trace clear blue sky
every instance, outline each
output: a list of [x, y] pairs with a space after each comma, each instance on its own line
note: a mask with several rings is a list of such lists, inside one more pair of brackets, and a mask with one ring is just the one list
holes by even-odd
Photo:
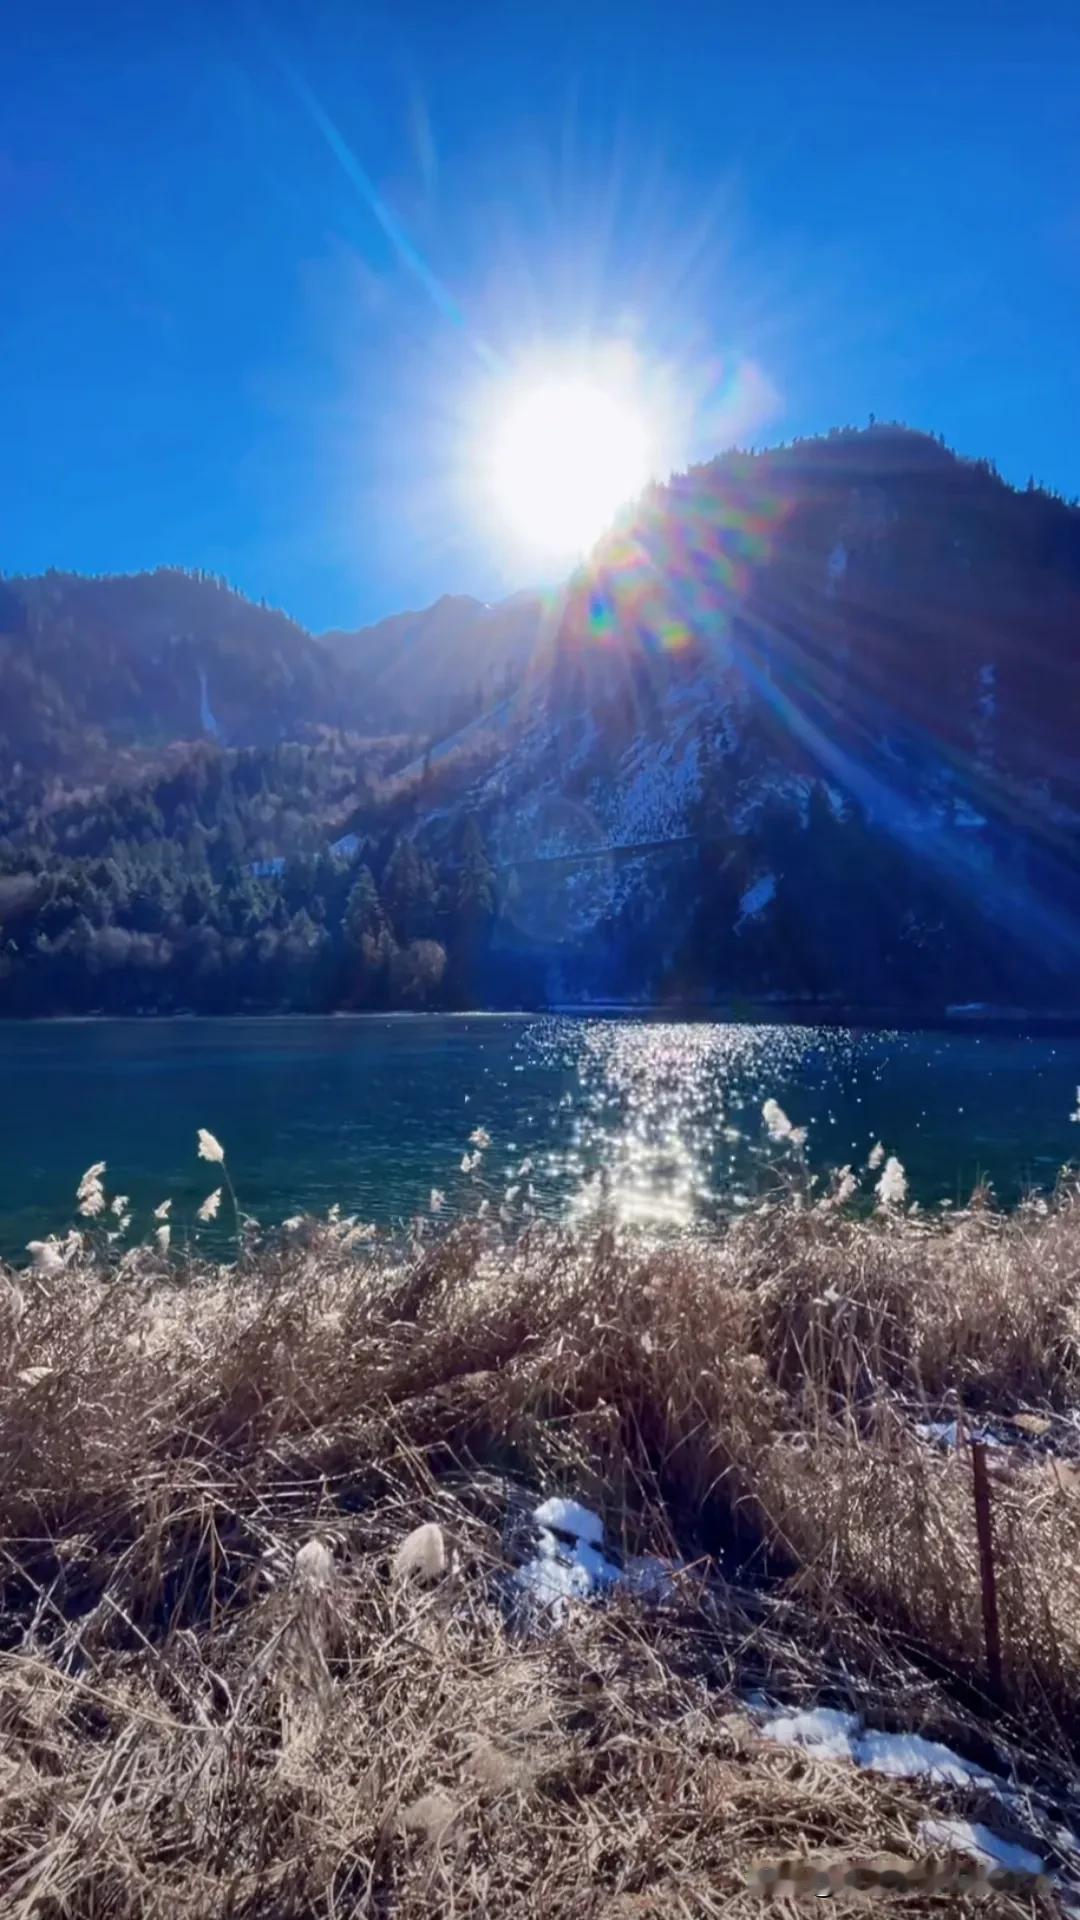
[[963, 451], [994, 456], [1007, 476], [1080, 492], [1080, 6], [1075, 0], [727, 4], [725, 0], [394, 0], [204, 0], [13, 1], [4, 26], [0, 144], [0, 568], [126, 570], [168, 561], [217, 569], [315, 627], [356, 623], [451, 590], [489, 597], [520, 584], [495, 534], [465, 508], [455, 477], [484, 371], [537, 341], [631, 333], [640, 352], [684, 373], [701, 402], [686, 453], [706, 455], [731, 421], [758, 443], [878, 414], [941, 432]]

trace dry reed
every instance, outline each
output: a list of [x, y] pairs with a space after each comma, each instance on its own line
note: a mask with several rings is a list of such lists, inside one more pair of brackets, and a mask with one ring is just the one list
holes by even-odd
[[[1067, 1780], [1080, 1727], [1080, 1483], [1072, 1464], [1080, 1324], [1080, 1205], [1064, 1194], [1047, 1214], [973, 1212], [939, 1226], [889, 1212], [873, 1223], [786, 1207], [674, 1248], [531, 1229], [510, 1245], [478, 1223], [403, 1248], [357, 1239], [347, 1223], [309, 1224], [228, 1271], [201, 1262], [167, 1276], [151, 1253], [111, 1271], [88, 1255], [2, 1279], [0, 1388], [0, 1911], [37, 1920], [183, 1916], [498, 1915], [750, 1915], [761, 1907], [742, 1879], [756, 1856], [911, 1854], [927, 1800], [913, 1787], [762, 1743], [741, 1703], [747, 1687], [861, 1702], [885, 1723], [930, 1727], [999, 1753], [1009, 1741], [1046, 1783]], [[510, 1606], [515, 1516], [552, 1490], [591, 1501], [624, 1551], [657, 1550], [690, 1563], [661, 1607], [623, 1595], [536, 1632]], [[919, 1433], [930, 1418], [1007, 1419], [1041, 1411], [1002, 1459], [994, 1490], [1007, 1699], [997, 1722], [981, 1717], [982, 1656], [978, 1562], [966, 1456]], [[942, 1913], [940, 1896], [878, 1893], [877, 1907]], [[1049, 1911], [1018, 1895], [994, 1895], [998, 1913]]]

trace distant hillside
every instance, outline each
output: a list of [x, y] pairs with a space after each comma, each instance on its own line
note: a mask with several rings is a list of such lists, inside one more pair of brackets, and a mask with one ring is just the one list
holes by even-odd
[[214, 739], [229, 745], [265, 744], [297, 736], [308, 725], [365, 726], [365, 701], [353, 679], [321, 644], [283, 613], [252, 603], [220, 581], [172, 568], [139, 575], [94, 578], [51, 572], [39, 578], [10, 578], [0, 583], [0, 779], [17, 767], [78, 775], [115, 768], [115, 753], [160, 748], [178, 740]]
[[398, 614], [355, 632], [333, 631], [322, 636], [326, 647], [355, 675], [374, 712], [380, 714], [385, 724], [438, 734], [458, 727], [512, 693], [530, 670], [539, 670], [543, 638], [551, 635], [561, 601], [558, 595], [522, 592], [491, 606], [468, 596], [444, 596], [424, 611]]
[[127, 582], [8, 582], [6, 754], [86, 757], [86, 744], [202, 739], [157, 761], [113, 760], [107, 792], [0, 792], [0, 1009], [512, 1004], [613, 997], [699, 1004], [771, 997], [820, 1006], [929, 1011], [972, 1001], [1080, 1009], [1080, 510], [1035, 488], [1012, 490], [992, 469], [905, 428], [877, 427], [717, 460], [648, 492], [557, 597], [518, 596], [491, 609], [460, 598], [325, 643], [214, 584], [171, 573]]

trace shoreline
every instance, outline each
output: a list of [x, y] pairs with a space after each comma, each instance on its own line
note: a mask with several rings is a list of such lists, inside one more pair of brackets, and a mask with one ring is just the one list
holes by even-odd
[[665, 1005], [661, 1003], [568, 1002], [528, 1007], [501, 1007], [295, 1010], [286, 1008], [215, 1011], [48, 1013], [25, 1015], [0, 1013], [0, 1029], [68, 1025], [132, 1025], [246, 1022], [353, 1022], [562, 1019], [750, 1027], [847, 1029], [853, 1032], [926, 1032], [1080, 1037], [1080, 1010], [981, 1006], [948, 1008], [856, 1007], [793, 1001]]

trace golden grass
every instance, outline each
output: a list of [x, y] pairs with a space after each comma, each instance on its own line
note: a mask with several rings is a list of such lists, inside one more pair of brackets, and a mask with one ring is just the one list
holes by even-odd
[[[1080, 1729], [1080, 1495], [1073, 1472], [1028, 1446], [1006, 1456], [993, 1484], [1007, 1694], [996, 1726], [984, 1716], [980, 1594], [968, 1457], [927, 1445], [915, 1423], [945, 1409], [1006, 1415], [1039, 1406], [1070, 1436], [1080, 1322], [1080, 1205], [1064, 1195], [1048, 1214], [974, 1211], [944, 1227], [904, 1218], [871, 1225], [785, 1206], [703, 1241], [662, 1248], [534, 1230], [508, 1245], [476, 1225], [409, 1249], [347, 1244], [345, 1228], [315, 1226], [226, 1274], [204, 1264], [170, 1272], [159, 1257], [7, 1278], [0, 1290], [0, 1911], [27, 1917], [443, 1915], [735, 1915], [761, 1910], [742, 1880], [753, 1859], [807, 1851], [834, 1858], [912, 1852], [925, 1793], [761, 1742], [739, 1701], [747, 1687], [865, 1704], [878, 1724], [924, 1726], [986, 1752], [1003, 1737], [1052, 1783], [1067, 1775]], [[514, 1517], [529, 1491], [569, 1491], [598, 1508], [625, 1549], [677, 1552], [690, 1564], [668, 1605], [577, 1606], [554, 1632], [526, 1632], [505, 1602]], [[443, 1529], [447, 1566], [426, 1539], [421, 1582], [400, 1546], [423, 1523]], [[960, 1896], [877, 1894], [906, 1914], [963, 1911]], [[994, 1912], [1036, 1912], [1018, 1896], [994, 1895]]]

